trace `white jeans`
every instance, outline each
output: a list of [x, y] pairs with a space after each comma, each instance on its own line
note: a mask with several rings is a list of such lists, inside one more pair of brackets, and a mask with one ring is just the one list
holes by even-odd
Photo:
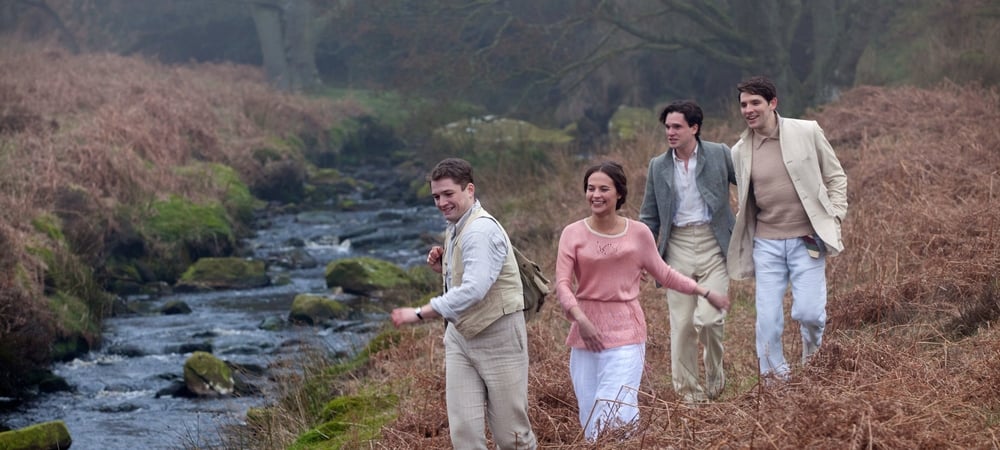
[[782, 239], [765, 239], [755, 238], [753, 252], [756, 283], [756, 348], [762, 375], [775, 375], [781, 378], [787, 378], [790, 369], [783, 354], [782, 337], [784, 326], [783, 298], [790, 282], [793, 296], [791, 318], [799, 322], [803, 348], [802, 355], [803, 361], [817, 351], [821, 343], [826, 321], [827, 291], [825, 273], [825, 254], [816, 259], [809, 256], [802, 238]]
[[606, 349], [600, 352], [594, 352], [584, 349], [572, 348], [570, 356], [570, 373], [578, 403], [580, 423], [585, 432], [585, 438], [590, 441], [595, 440], [601, 429], [628, 424], [637, 420], [639, 415], [637, 394], [640, 386], [644, 365], [645, 344], [641, 343]]

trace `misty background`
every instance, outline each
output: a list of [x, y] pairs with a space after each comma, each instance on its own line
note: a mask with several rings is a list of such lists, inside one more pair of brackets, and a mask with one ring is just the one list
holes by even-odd
[[[391, 91], [413, 98], [466, 106], [460, 113], [480, 112], [518, 118], [549, 127], [572, 127], [582, 141], [598, 139], [606, 133], [608, 120], [620, 105], [651, 108], [678, 98], [694, 98], [712, 115], [734, 114], [735, 84], [749, 75], [766, 74], [778, 84], [782, 113], [792, 116], [833, 99], [843, 90], [856, 85], [929, 84], [947, 78], [957, 82], [979, 81], [990, 86], [1000, 81], [1000, 69], [996, 60], [998, 5], [991, 1], [948, 2], [885, 0], [794, 1], [790, 0], [720, 1], [640, 0], [513, 0], [479, 1], [445, 0], [8, 0], [0, 8], [0, 33], [60, 44], [74, 52], [109, 52], [153, 57], [166, 64], [208, 61], [262, 66], [273, 85], [286, 91], [322, 93], [335, 89]], [[443, 112], [437, 123], [453, 119]]]

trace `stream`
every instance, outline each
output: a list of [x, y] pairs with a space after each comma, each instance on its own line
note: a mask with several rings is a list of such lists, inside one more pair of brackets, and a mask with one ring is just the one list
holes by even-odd
[[[166, 302], [181, 300], [191, 307], [192, 313], [178, 315], [142, 314], [106, 319], [102, 347], [74, 361], [56, 364], [52, 370], [70, 384], [72, 391], [44, 394], [0, 416], [0, 422], [13, 429], [51, 420], [63, 420], [69, 429], [75, 450], [108, 450], [210, 448], [221, 443], [220, 426], [242, 421], [248, 408], [265, 405], [274, 400], [275, 387], [267, 385], [267, 375], [254, 378], [260, 393], [219, 398], [177, 398], [157, 393], [182, 380], [183, 364], [193, 350], [209, 350], [220, 359], [251, 367], [266, 367], [300, 353], [303, 347], [324, 349], [331, 355], [348, 356], [363, 348], [385, 323], [388, 315], [374, 314], [322, 327], [295, 326], [287, 324], [287, 315], [294, 296], [301, 293], [326, 293], [324, 270], [328, 262], [345, 257], [372, 256], [408, 267], [423, 262], [429, 245], [426, 238], [444, 230], [444, 220], [434, 206], [383, 208], [376, 211], [339, 212], [315, 211], [269, 217], [245, 244], [252, 258], [266, 260], [272, 281], [282, 277], [288, 284], [248, 290], [174, 294], [157, 297], [133, 297], [125, 299], [145, 311], [155, 311]], [[316, 264], [282, 264], [290, 253]], [[259, 326], [266, 321], [284, 323], [277, 331], [268, 331]]]

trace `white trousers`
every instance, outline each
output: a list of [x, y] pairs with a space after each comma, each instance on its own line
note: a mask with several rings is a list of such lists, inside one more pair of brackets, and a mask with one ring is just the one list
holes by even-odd
[[593, 442], [601, 430], [631, 423], [639, 419], [638, 396], [644, 365], [645, 344], [641, 343], [606, 349], [600, 352], [594, 352], [584, 349], [572, 348], [570, 356], [570, 373], [578, 403], [580, 423], [584, 430], [586, 439]]
[[756, 348], [762, 375], [774, 375], [780, 378], [788, 378], [789, 367], [783, 353], [782, 338], [784, 322], [783, 299], [790, 282], [793, 298], [791, 318], [799, 323], [802, 340], [802, 361], [817, 351], [821, 343], [827, 317], [826, 312], [827, 292], [825, 272], [825, 254], [816, 259], [809, 256], [802, 238], [782, 239], [765, 239], [755, 238], [753, 253], [756, 283]]

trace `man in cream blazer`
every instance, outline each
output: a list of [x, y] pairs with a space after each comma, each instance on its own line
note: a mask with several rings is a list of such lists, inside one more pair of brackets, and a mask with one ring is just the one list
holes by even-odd
[[784, 357], [781, 338], [784, 327], [783, 298], [790, 282], [793, 296], [791, 318], [799, 322], [803, 345], [802, 362], [819, 349], [825, 327], [827, 294], [825, 270], [825, 256], [835, 256], [844, 249], [840, 226], [847, 213], [847, 177], [834, 151], [816, 122], [779, 117], [777, 113], [777, 94], [773, 83], [763, 77], [753, 77], [739, 84], [741, 112], [749, 127], [732, 148], [732, 157], [737, 178], [739, 209], [728, 250], [727, 267], [732, 280], [756, 277], [756, 348], [762, 375], [784, 380], [788, 378], [789, 367]]

